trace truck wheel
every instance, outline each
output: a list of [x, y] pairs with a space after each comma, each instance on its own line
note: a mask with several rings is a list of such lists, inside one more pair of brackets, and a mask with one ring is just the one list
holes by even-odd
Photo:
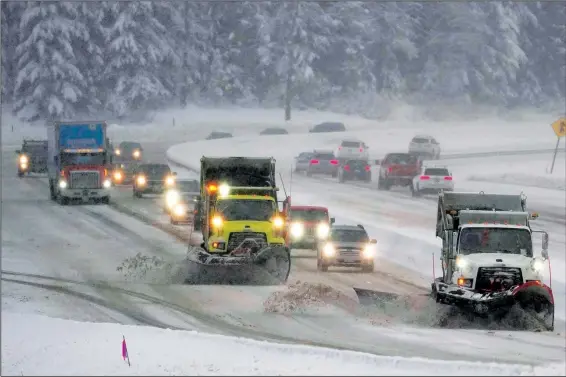
[[17, 176], [21, 178], [22, 177], [24, 176], [24, 172], [23, 172], [19, 170], [18, 171]]
[[133, 197], [136, 198], [142, 198], [142, 193], [141, 193], [137, 191], [133, 191]]
[[100, 198], [100, 203], [108, 205], [109, 203], [110, 205], [110, 198], [109, 196], [105, 196], [105, 197]]
[[317, 270], [323, 272], [327, 272], [328, 270], [328, 266], [324, 264], [322, 260], [320, 259], [318, 259], [317, 262]]
[[68, 197], [65, 197], [59, 194], [57, 196], [57, 200], [60, 205], [68, 205], [70, 200], [69, 199]]

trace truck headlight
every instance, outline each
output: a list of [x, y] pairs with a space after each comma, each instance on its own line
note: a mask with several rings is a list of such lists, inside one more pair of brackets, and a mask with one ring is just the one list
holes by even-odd
[[60, 180], [58, 184], [59, 186], [59, 188], [63, 189], [67, 188], [67, 182], [64, 180]]
[[116, 154], [114, 155], [119, 155], [117, 156], [121, 155], [121, 150], [119, 149], [115, 149], [114, 153]]
[[281, 217], [277, 216], [275, 217], [274, 217], [272, 221], [273, 225], [276, 229], [281, 229], [283, 227], [284, 223], [283, 219]]
[[28, 162], [29, 161], [27, 156], [23, 155], [21, 155], [19, 159], [20, 164], [27, 164]]
[[327, 237], [329, 233], [329, 227], [328, 225], [324, 223], [320, 223], [317, 227], [317, 237], [321, 239], [323, 239]]
[[103, 187], [107, 189], [111, 187], [112, 185], [111, 181], [108, 179], [107, 179], [103, 181]]
[[179, 217], [183, 217], [185, 215], [186, 211], [186, 207], [182, 204], [176, 204], [174, 207], [174, 212], [175, 216]]
[[175, 190], [168, 190], [166, 194], [165, 199], [167, 208], [172, 208], [179, 202], [180, 196], [179, 192]]
[[214, 216], [211, 220], [212, 227], [219, 228], [223, 225], [223, 221], [222, 217], [218, 216]]
[[374, 246], [375, 245], [366, 245], [363, 250], [362, 255], [364, 258], [369, 259], [373, 258], [375, 256], [376, 250]]
[[119, 182], [120, 181], [122, 180], [122, 173], [119, 171], [114, 172], [114, 176], [113, 174], [115, 180]]
[[327, 243], [323, 248], [323, 255], [326, 257], [332, 257], [335, 255], [336, 251], [334, 247], [331, 243]]
[[290, 232], [291, 232], [292, 237], [296, 238], [300, 238], [304, 233], [304, 226], [302, 223], [298, 222], [295, 222], [291, 224]]
[[132, 154], [134, 158], [138, 159], [141, 155], [141, 152], [138, 150], [134, 150]]
[[545, 266], [545, 264], [541, 259], [537, 258], [533, 258], [533, 259], [531, 262], [531, 266], [532, 270], [538, 273], [542, 272]]
[[145, 176], [138, 176], [137, 179], [137, 184], [141, 186], [145, 185], [147, 181], [146, 180]]
[[468, 261], [466, 259], [459, 257], [457, 257], [456, 262], [456, 266], [461, 270], [462, 270], [468, 266]]
[[230, 191], [230, 187], [226, 184], [221, 184], [218, 189], [219, 194], [221, 197], [225, 197], [229, 195]]
[[168, 186], [173, 186], [175, 182], [175, 180], [173, 176], [167, 176], [165, 180], [165, 184]]

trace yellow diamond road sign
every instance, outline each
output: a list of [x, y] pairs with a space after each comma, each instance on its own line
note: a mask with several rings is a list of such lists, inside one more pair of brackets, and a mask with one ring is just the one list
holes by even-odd
[[557, 120], [553, 123], [551, 125], [555, 133], [558, 138], [563, 137], [566, 135], [566, 117], [564, 117]]

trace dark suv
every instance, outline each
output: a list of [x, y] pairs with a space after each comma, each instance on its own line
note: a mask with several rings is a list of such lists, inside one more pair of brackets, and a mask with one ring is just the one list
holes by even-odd
[[47, 172], [47, 162], [48, 158], [47, 145], [47, 140], [24, 140], [21, 149], [16, 151], [18, 155], [18, 177], [22, 177], [26, 173], [40, 173]]
[[360, 180], [366, 182], [371, 182], [371, 167], [367, 160], [346, 160], [340, 165], [338, 173], [338, 181], [342, 183], [349, 180]]
[[156, 164], [151, 163], [147, 164], [141, 164], [136, 168], [133, 179], [133, 196], [140, 199], [145, 194], [159, 194], [164, 193], [165, 189], [175, 187], [176, 177], [176, 173], [172, 172], [167, 164]]

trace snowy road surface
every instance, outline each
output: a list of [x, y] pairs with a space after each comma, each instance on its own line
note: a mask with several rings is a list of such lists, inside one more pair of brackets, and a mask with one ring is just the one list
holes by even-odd
[[[239, 375], [353, 375], [380, 376], [403, 375], [486, 375], [518, 375], [546, 376], [563, 375], [565, 364], [558, 363], [542, 366], [508, 365], [501, 363], [456, 362], [418, 358], [385, 357], [356, 352], [335, 350], [301, 345], [283, 345], [238, 338], [184, 331], [173, 331], [154, 328], [78, 322], [21, 314], [10, 314], [3, 317], [4, 330], [2, 334], [2, 374], [7, 375], [59, 375], [63, 370], [65, 375]], [[122, 360], [122, 336], [124, 336], [128, 355], [127, 360]], [[21, 343], [5, 341], [17, 337], [21, 338]]]

